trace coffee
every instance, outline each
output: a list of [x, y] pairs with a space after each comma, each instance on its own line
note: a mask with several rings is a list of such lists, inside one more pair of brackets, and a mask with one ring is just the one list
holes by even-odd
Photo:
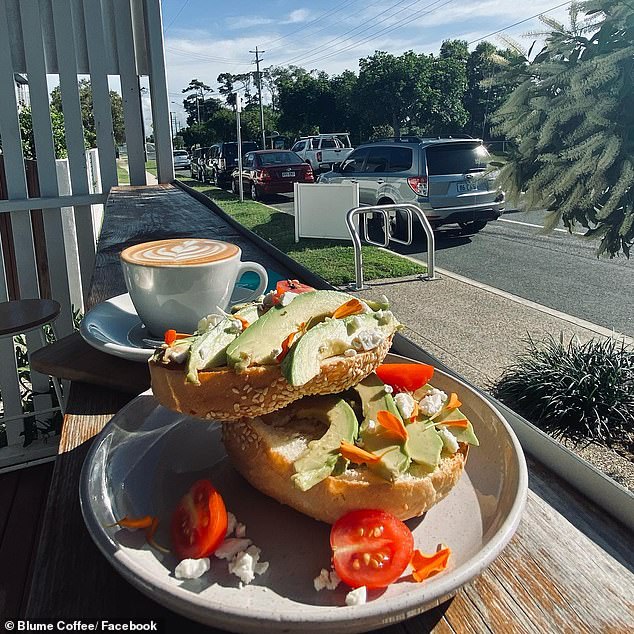
[[183, 238], [181, 239], [169, 239], [135, 245], [127, 248], [121, 254], [121, 259], [129, 263], [150, 266], [177, 266], [198, 265], [228, 259], [236, 256], [240, 249], [232, 244], [216, 240], [193, 238]]
[[149, 242], [129, 247], [121, 253], [121, 263], [128, 292], [139, 316], [150, 332], [161, 339], [167, 329], [173, 329], [185, 333], [192, 333], [202, 317], [228, 308], [238, 280], [245, 272], [255, 272], [261, 280], [257, 288], [246, 296], [242, 293], [241, 301], [247, 301], [259, 295], [266, 289], [268, 282], [266, 270], [258, 263], [240, 261], [241, 250], [235, 245], [221, 241], [186, 237]]

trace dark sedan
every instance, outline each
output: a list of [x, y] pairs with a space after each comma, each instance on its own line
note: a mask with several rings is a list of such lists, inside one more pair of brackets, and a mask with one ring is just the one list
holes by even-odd
[[[311, 166], [303, 161], [296, 153], [285, 150], [259, 150], [246, 153], [243, 159], [243, 185], [245, 193], [255, 200], [274, 194], [292, 192], [294, 182], [307, 183], [315, 182]], [[240, 173], [236, 169], [232, 175], [232, 191], [237, 194], [239, 190], [238, 177]]]

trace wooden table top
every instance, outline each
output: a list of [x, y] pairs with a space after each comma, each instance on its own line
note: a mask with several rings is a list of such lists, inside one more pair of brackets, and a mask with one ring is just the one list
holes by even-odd
[[[458, 592], [454, 598], [424, 614], [381, 630], [382, 634], [512, 632], [522, 633], [585, 632], [622, 632], [634, 630], [634, 565], [632, 555], [632, 535], [537, 461], [528, 456], [530, 490], [525, 514], [515, 535], [501, 556], [478, 578]], [[93, 544], [81, 517], [77, 485], [82, 465], [94, 436], [131, 397], [129, 393], [73, 381], [48, 500], [28, 604], [26, 618], [62, 618], [68, 621], [81, 618], [160, 618], [166, 632], [220, 632], [178, 616], [140, 593], [114, 571]], [[253, 259], [285, 276], [293, 273], [190, 196], [171, 185], [115, 189], [108, 200], [89, 301], [90, 306], [126, 291], [118, 262], [118, 253], [129, 244], [163, 237], [193, 235], [225, 239], [241, 246], [245, 259]]]

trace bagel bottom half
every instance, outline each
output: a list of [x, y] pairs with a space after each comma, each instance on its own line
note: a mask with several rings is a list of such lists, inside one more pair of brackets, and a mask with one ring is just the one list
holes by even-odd
[[223, 441], [233, 465], [250, 484], [263, 493], [317, 520], [332, 523], [349, 511], [362, 508], [376, 508], [388, 511], [403, 521], [421, 515], [447, 495], [459, 479], [464, 469], [467, 446], [463, 444], [457, 453], [443, 458], [439, 466], [430, 474], [415, 466], [392, 483], [371, 472], [364, 466], [349, 468], [341, 475], [328, 477], [304, 492], [294, 486], [291, 477], [295, 472], [293, 464], [315, 436], [304, 431], [305, 427], [294, 428], [293, 423], [285, 424], [283, 412], [223, 425]]

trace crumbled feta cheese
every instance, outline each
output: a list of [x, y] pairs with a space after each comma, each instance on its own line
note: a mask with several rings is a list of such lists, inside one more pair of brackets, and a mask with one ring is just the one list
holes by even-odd
[[176, 363], [184, 363], [187, 359], [190, 348], [189, 344], [185, 345], [181, 345], [171, 346], [166, 347], [163, 356], [163, 361], [167, 363], [167, 362], [172, 361]]
[[316, 591], [320, 591], [324, 589], [335, 590], [341, 581], [335, 570], [331, 570], [321, 569], [320, 575], [313, 580], [314, 586]]
[[391, 311], [387, 310], [379, 310], [374, 314], [377, 320], [380, 325], [384, 325], [388, 323], [393, 316]]
[[439, 412], [442, 408], [444, 403], [447, 399], [446, 393], [435, 388], [431, 388], [427, 393], [427, 395], [419, 401], [419, 407], [422, 413], [427, 416], [432, 416]]
[[459, 446], [456, 436], [446, 428], [443, 427], [438, 430], [438, 432], [443, 442], [444, 447], [452, 454], [458, 452]]
[[374, 312], [366, 302], [362, 301], [360, 301], [360, 302], [362, 309], [362, 314], [367, 314], [374, 313]]
[[347, 357], [352, 357], [356, 355], [357, 353], [357, 351], [353, 348], [349, 348], [344, 351], [344, 356]]
[[367, 600], [367, 590], [365, 586], [361, 586], [351, 591], [346, 595], [345, 602], [347, 606], [352, 606], [365, 604]]
[[236, 527], [237, 522], [236, 518], [234, 514], [230, 512], [227, 512], [227, 526], [226, 537], [228, 537], [232, 534]]
[[404, 392], [396, 394], [394, 398], [395, 403], [404, 420], [409, 420], [413, 414], [415, 407], [415, 402], [412, 396], [409, 393]]
[[268, 568], [268, 562], [259, 562], [261, 550], [255, 546], [251, 545], [244, 551], [237, 553], [233, 560], [229, 562], [228, 567], [229, 572], [239, 577], [242, 583], [248, 584], [255, 578], [255, 574], [263, 574]]
[[272, 360], [275, 361], [279, 355], [283, 352], [282, 348], [277, 347], [272, 349], [271, 356]]
[[386, 394], [392, 394], [393, 392], [393, 388], [391, 385], [385, 384], [384, 386], [384, 390]]
[[350, 321], [350, 325], [352, 326], [352, 330], [355, 331], [361, 328], [363, 322], [359, 316], [355, 315]]
[[235, 536], [238, 538], [244, 538], [246, 535], [246, 525], [239, 522], [236, 525], [235, 532]]
[[209, 329], [217, 325], [226, 316], [219, 314], [210, 314], [205, 317], [199, 320], [197, 327], [197, 332], [201, 334], [205, 332]]
[[228, 327], [227, 330], [233, 331], [237, 333], [238, 333], [242, 332], [243, 328], [243, 324], [240, 320], [236, 319], [231, 319]]
[[224, 540], [214, 553], [217, 558], [229, 560], [242, 551], [245, 551], [252, 543], [250, 539], [233, 537], [229, 537]]
[[197, 579], [210, 569], [210, 562], [209, 558], [203, 558], [199, 559], [184, 559], [176, 566], [174, 574], [177, 579]]
[[372, 431], [372, 432], [376, 430], [377, 426], [377, 424], [373, 419], [369, 419], [367, 425], [367, 430]]
[[374, 349], [380, 345], [385, 339], [384, 334], [379, 330], [362, 330], [351, 341], [353, 347], [358, 351], [362, 350], [367, 351]]
[[298, 294], [291, 291], [287, 291], [280, 296], [279, 303], [280, 306], [285, 307], [287, 306], [291, 303], [293, 299], [298, 296]]
[[274, 298], [275, 298], [277, 294], [275, 290], [272, 290], [267, 293], [263, 296], [262, 301], [263, 308], [268, 309], [269, 309], [274, 306]]

